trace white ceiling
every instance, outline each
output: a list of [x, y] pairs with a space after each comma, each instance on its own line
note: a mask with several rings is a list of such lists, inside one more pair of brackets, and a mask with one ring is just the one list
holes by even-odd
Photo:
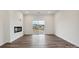
[[22, 11], [24, 15], [30, 14], [37, 15], [42, 15], [51, 14], [55, 14], [55, 13], [59, 11], [57, 10], [25, 10], [23, 11]]

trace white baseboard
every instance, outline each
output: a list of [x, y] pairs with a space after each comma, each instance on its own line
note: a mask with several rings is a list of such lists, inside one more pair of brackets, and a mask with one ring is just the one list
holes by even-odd
[[2, 42], [4, 43], [0, 43], [0, 46], [4, 45], [4, 44], [8, 42]]
[[63, 39], [64, 40], [65, 40], [78, 47], [79, 47], [79, 45], [69, 40], [67, 40], [59, 35], [55, 34], [54, 35], [58, 36], [58, 37]]

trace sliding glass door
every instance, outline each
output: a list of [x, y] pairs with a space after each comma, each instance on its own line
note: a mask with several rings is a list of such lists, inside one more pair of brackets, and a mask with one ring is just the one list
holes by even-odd
[[41, 34], [44, 34], [45, 22], [44, 20], [34, 20], [32, 21], [33, 27], [33, 34], [39, 34], [37, 35]]

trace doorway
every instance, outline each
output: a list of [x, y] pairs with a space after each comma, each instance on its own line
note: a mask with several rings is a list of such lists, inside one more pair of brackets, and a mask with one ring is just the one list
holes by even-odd
[[43, 20], [34, 20], [32, 21], [33, 29], [33, 34], [39, 35], [40, 34], [44, 34], [45, 26], [45, 21]]

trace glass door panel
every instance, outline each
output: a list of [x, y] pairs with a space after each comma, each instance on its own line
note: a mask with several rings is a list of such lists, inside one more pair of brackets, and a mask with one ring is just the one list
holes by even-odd
[[34, 20], [32, 21], [33, 27], [33, 33], [36, 34], [44, 34], [45, 21], [41, 20]]

